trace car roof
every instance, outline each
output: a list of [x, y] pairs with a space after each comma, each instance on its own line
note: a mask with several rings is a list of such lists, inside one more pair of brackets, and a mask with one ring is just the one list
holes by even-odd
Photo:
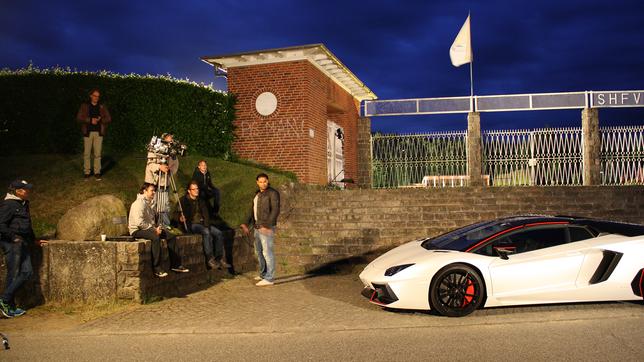
[[495, 222], [499, 224], [505, 224], [508, 228], [528, 224], [566, 223], [583, 226], [589, 226], [600, 232], [610, 233], [631, 236], [644, 235], [644, 225], [635, 224], [631, 223], [614, 221], [595, 219], [576, 216], [572, 216], [558, 215], [554, 216], [548, 215], [519, 215], [517, 216], [512, 216], [496, 219]]

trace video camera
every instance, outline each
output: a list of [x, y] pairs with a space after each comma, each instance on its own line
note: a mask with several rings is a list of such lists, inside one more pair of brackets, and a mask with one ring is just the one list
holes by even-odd
[[175, 139], [172, 141], [166, 141], [161, 137], [153, 136], [147, 146], [147, 151], [161, 156], [168, 156], [173, 157], [180, 156], [184, 156], [187, 149], [186, 145]]

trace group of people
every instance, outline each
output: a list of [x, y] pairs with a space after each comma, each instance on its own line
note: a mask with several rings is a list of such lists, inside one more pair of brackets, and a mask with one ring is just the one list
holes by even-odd
[[[161, 278], [169, 275], [161, 266], [161, 239], [166, 239], [170, 260], [170, 270], [179, 273], [186, 273], [190, 270], [183, 265], [175, 234], [170, 230], [171, 219], [168, 194], [180, 164], [176, 157], [160, 157], [154, 154], [148, 154], [144, 183], [130, 209], [128, 224], [129, 234], [134, 237], [151, 240], [152, 267], [155, 276]], [[10, 183], [6, 196], [0, 203], [0, 247], [5, 257], [7, 272], [5, 287], [0, 296], [0, 315], [9, 318], [22, 316], [26, 312], [15, 304], [15, 294], [33, 274], [30, 252], [30, 247], [46, 245], [47, 241], [37, 239], [33, 231], [29, 207], [29, 198], [33, 185], [25, 180], [17, 179]], [[221, 196], [219, 191], [213, 184], [206, 160], [200, 160], [186, 189], [186, 194], [179, 199], [174, 219], [184, 232], [202, 234], [203, 250], [207, 266], [213, 269], [226, 269], [232, 275], [236, 274], [233, 265], [233, 243], [235, 231], [219, 216]], [[273, 247], [277, 221], [280, 210], [280, 197], [278, 192], [269, 186], [269, 176], [261, 172], [255, 179], [258, 187], [246, 217], [240, 227], [245, 235], [253, 235], [259, 266], [256, 286], [274, 285], [275, 271], [275, 261]], [[99, 102], [100, 92], [97, 88], [89, 92], [89, 101], [81, 106], [77, 114], [84, 140], [83, 163], [84, 178], [88, 180], [93, 175], [97, 181], [101, 181], [101, 159], [102, 141], [111, 118], [107, 107]], [[173, 134], [163, 134], [164, 142], [173, 142]]]

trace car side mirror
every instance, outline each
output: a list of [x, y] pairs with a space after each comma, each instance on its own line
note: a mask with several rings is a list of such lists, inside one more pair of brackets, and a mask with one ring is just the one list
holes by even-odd
[[513, 253], [513, 252], [507, 249], [501, 248], [497, 248], [495, 247], [494, 249], [497, 254], [498, 254], [500, 258], [504, 260], [508, 260], [509, 258], [509, 254]]

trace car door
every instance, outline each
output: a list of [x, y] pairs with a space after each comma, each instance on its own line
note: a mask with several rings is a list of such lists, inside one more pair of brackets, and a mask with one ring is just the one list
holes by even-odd
[[[499, 258], [491, 263], [490, 270], [492, 285], [492, 293], [502, 304], [521, 304], [558, 301], [561, 296], [557, 291], [567, 290], [575, 288], [575, 282], [584, 258], [583, 254], [577, 251], [577, 245], [568, 243], [569, 235], [565, 225], [548, 225], [544, 226], [527, 227], [499, 239], [498, 244], [505, 250], [515, 250], [509, 254], [508, 259]], [[493, 240], [492, 245], [494, 249], [497, 242]]]

